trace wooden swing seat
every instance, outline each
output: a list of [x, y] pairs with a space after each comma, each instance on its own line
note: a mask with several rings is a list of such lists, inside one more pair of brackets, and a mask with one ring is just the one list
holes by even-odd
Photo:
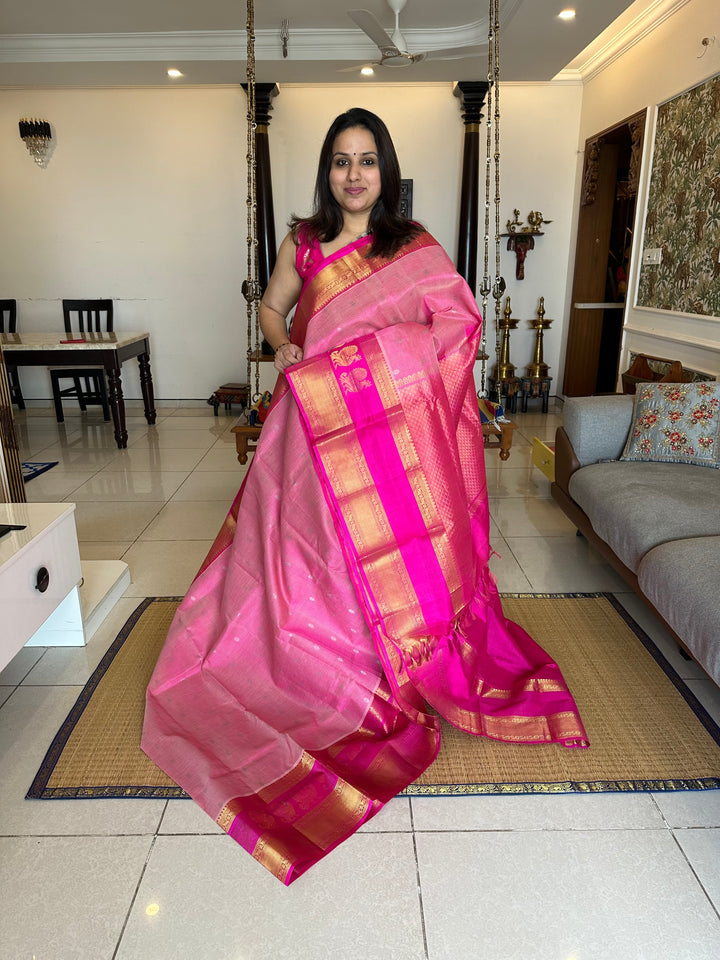
[[[504, 461], [509, 459], [513, 436], [516, 424], [508, 422], [499, 424], [483, 423], [482, 428], [485, 447], [498, 447], [500, 459]], [[238, 461], [243, 465], [247, 462], [248, 454], [255, 451], [262, 427], [238, 423], [230, 430], [235, 436], [236, 449]]]
[[247, 463], [248, 454], [255, 451], [262, 427], [239, 423], [230, 429], [235, 436], [237, 456], [238, 461], [242, 464]]
[[510, 455], [510, 450], [512, 445], [513, 433], [517, 425], [511, 422], [504, 422], [502, 423], [483, 423], [482, 428], [484, 443], [484, 447], [495, 447], [499, 448], [499, 455], [501, 460], [505, 461], [509, 459]]

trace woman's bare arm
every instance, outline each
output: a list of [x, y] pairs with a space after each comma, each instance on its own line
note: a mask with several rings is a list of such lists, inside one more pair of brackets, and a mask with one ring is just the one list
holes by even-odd
[[296, 246], [290, 233], [284, 239], [279, 250], [275, 266], [259, 308], [259, 320], [262, 333], [275, 352], [275, 367], [280, 371], [293, 364], [302, 360], [303, 352], [299, 346], [290, 343], [288, 337], [286, 319], [289, 312], [297, 302], [302, 286], [302, 281], [295, 267]]

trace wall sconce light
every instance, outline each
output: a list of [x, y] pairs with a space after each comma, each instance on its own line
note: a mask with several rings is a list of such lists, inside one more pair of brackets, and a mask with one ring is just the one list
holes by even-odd
[[40, 166], [44, 166], [47, 158], [47, 153], [52, 137], [50, 125], [48, 121], [24, 118], [19, 121], [19, 128], [20, 136], [34, 160]]

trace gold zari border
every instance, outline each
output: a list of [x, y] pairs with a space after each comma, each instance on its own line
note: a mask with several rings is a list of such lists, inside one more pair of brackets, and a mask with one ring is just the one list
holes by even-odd
[[529, 743], [581, 740], [586, 740], [586, 734], [578, 726], [578, 718], [572, 711], [568, 711], [536, 717], [517, 716], [493, 717], [461, 709], [454, 709], [450, 706], [444, 710], [443, 715], [452, 724], [475, 735], [483, 735], [506, 742]]
[[500, 699], [509, 699], [517, 695], [518, 692], [526, 693], [535, 692], [540, 693], [567, 692], [567, 685], [559, 681], [539, 678], [532, 678], [524, 684], [520, 690], [503, 689], [499, 688], [487, 687], [482, 679], [478, 682], [477, 694], [483, 698]]

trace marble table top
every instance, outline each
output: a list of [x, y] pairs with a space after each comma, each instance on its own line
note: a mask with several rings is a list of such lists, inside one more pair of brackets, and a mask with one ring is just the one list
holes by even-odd
[[[26, 349], [41, 350], [61, 350], [66, 349], [72, 351], [98, 349], [96, 348], [115, 349], [149, 338], [149, 333], [130, 331], [76, 334], [68, 334], [64, 331], [53, 332], [25, 331], [21, 332], [0, 334], [0, 344], [4, 352]], [[82, 341], [71, 340], [74, 336], [83, 337]]]

